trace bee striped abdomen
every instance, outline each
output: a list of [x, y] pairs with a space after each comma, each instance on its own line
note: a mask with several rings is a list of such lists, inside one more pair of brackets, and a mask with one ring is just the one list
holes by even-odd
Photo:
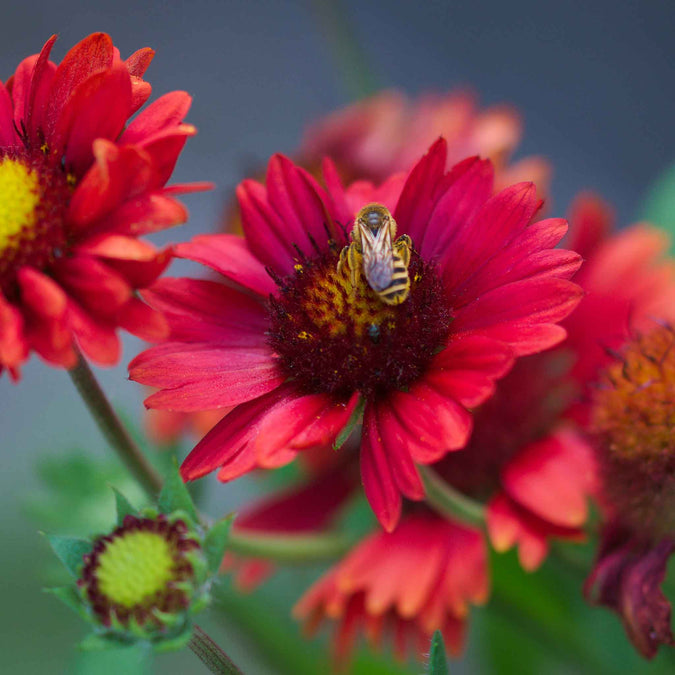
[[401, 256], [394, 254], [393, 257], [394, 263], [394, 267], [390, 282], [388, 286], [377, 293], [385, 304], [396, 305], [405, 301], [409, 294], [410, 288], [410, 281], [408, 271], [408, 266]]

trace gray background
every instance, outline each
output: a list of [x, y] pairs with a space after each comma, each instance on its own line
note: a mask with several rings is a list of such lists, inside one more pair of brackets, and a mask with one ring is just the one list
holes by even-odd
[[[362, 0], [344, 3], [353, 37], [362, 47], [379, 84], [416, 92], [469, 83], [486, 103], [510, 101], [524, 113], [526, 134], [518, 156], [534, 153], [548, 156], [554, 164], [553, 214], [563, 214], [571, 198], [580, 188], [595, 187], [616, 205], [622, 224], [631, 221], [648, 186], [674, 157], [675, 64], [673, 42], [675, 2], [570, 1], [557, 3], [525, 0], [456, 2]], [[156, 237], [157, 242], [178, 241], [215, 227], [224, 201], [246, 168], [276, 151], [292, 152], [306, 123], [351, 99], [350, 89], [335, 60], [335, 41], [318, 18], [317, 4], [257, 0], [249, 2], [133, 2], [85, 3], [70, 1], [3, 3], [0, 25], [0, 78], [7, 79], [23, 56], [36, 52], [51, 33], [61, 34], [53, 55], [58, 61], [70, 46], [93, 30], [109, 31], [124, 57], [141, 46], [151, 45], [158, 53], [147, 75], [156, 96], [173, 89], [186, 89], [195, 97], [189, 120], [199, 128], [199, 136], [190, 140], [174, 175], [175, 181], [214, 180], [216, 191], [186, 198], [192, 213], [191, 224]], [[7, 673], [59, 672], [80, 629], [61, 616], [42, 624], [35, 619], [52, 609], [53, 600], [40, 595], [35, 575], [47, 548], [21, 514], [19, 502], [38, 488], [32, 473], [37, 456], [77, 445], [102, 453], [105, 446], [77, 398], [67, 375], [32, 359], [19, 386], [0, 381], [0, 427], [3, 584], [8, 594], [0, 605]], [[126, 381], [125, 363], [139, 351], [139, 342], [126, 338], [123, 365], [100, 375], [112, 399], [131, 414], [140, 415], [138, 387]], [[219, 511], [239, 501], [247, 486], [217, 491], [210, 502]]]

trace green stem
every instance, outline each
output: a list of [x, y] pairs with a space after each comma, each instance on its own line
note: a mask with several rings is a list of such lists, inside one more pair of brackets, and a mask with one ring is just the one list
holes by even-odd
[[354, 543], [350, 538], [339, 534], [287, 535], [280, 536], [259, 534], [244, 534], [240, 532], [231, 532], [227, 550], [245, 556], [265, 558], [283, 563], [314, 563], [333, 559], [346, 553]]
[[75, 367], [68, 372], [80, 395], [104, 436], [120, 457], [130, 471], [150, 496], [155, 497], [161, 488], [162, 484], [161, 478], [143, 454], [119, 419], [83, 356], [80, 353], [78, 362]]
[[460, 520], [474, 526], [482, 527], [485, 523], [485, 507], [481, 504], [463, 494], [444, 481], [432, 468], [420, 465], [418, 468], [423, 481], [426, 493], [426, 502], [437, 512], [442, 516]]
[[242, 671], [236, 666], [222, 649], [197, 625], [195, 625], [192, 636], [188, 645], [192, 650], [207, 667], [212, 673], [238, 675], [242, 675]]
[[[150, 497], [156, 497], [162, 486], [162, 479], [145, 457], [118, 417], [84, 358], [80, 353], [78, 363], [69, 373], [80, 395], [103, 434], [134, 476], [146, 491]], [[193, 635], [188, 645], [191, 649], [213, 673], [222, 673], [241, 674], [241, 672], [224, 653], [199, 626], [195, 624]]]
[[329, 47], [347, 88], [352, 96], [360, 98], [370, 95], [376, 90], [375, 79], [367, 64], [368, 61], [358, 41], [355, 29], [349, 22], [346, 9], [340, 0], [313, 0], [312, 4], [322, 36]]

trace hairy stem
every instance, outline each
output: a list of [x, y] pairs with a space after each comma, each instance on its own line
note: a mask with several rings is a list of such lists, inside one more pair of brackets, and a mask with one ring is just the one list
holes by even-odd
[[207, 667], [212, 673], [237, 675], [242, 675], [242, 671], [238, 668], [221, 648], [197, 625], [195, 625], [192, 636], [188, 645], [190, 648]]
[[108, 442], [114, 449], [130, 471], [150, 496], [155, 497], [161, 488], [162, 484], [162, 479], [141, 451], [119, 419], [83, 356], [80, 354], [77, 365], [68, 372], [86, 406]]

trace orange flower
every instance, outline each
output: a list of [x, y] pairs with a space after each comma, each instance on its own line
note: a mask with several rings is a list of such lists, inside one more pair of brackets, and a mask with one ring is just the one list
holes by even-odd
[[58, 66], [48, 59], [56, 37], [47, 41], [40, 54], [25, 58], [5, 85], [0, 82], [0, 372], [6, 367], [14, 379], [19, 378], [19, 368], [33, 350], [52, 365], [70, 368], [77, 362], [74, 340], [90, 359], [106, 366], [118, 362], [120, 347], [116, 332], [118, 326], [151, 341], [161, 339], [168, 333], [165, 320], [136, 297], [135, 291], [152, 283], [167, 266], [170, 256], [139, 240], [137, 236], [184, 222], [188, 212], [172, 195], [206, 186], [202, 185], [165, 187], [186, 139], [195, 133], [194, 127], [181, 123], [190, 106], [190, 96], [178, 91], [163, 96], [126, 124], [150, 96], [151, 88], [142, 78], [155, 52], [142, 48], [123, 62], [109, 35], [97, 32], [73, 47]]

